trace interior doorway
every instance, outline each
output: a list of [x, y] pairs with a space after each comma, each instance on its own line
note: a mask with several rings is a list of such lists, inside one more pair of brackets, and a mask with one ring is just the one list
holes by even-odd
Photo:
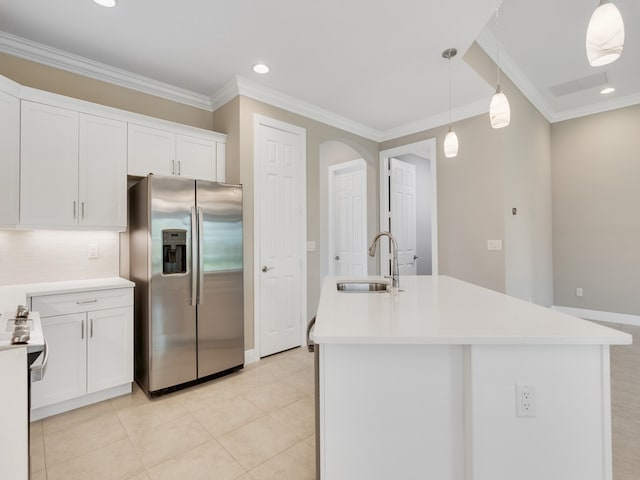
[[[388, 230], [395, 236], [398, 243], [400, 271], [401, 275], [415, 274], [422, 275], [438, 275], [437, 184], [436, 143], [435, 138], [386, 150], [380, 153], [380, 220], [381, 230]], [[380, 272], [384, 275], [390, 274], [390, 252], [388, 243], [385, 238], [384, 244], [380, 250]]]
[[357, 159], [330, 166], [328, 183], [329, 191], [329, 275], [360, 276], [367, 275], [367, 213], [366, 162], [362, 159]]

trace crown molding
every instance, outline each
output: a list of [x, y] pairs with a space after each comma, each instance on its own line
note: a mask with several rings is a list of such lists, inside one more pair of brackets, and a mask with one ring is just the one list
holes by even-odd
[[627, 96], [614, 99], [596, 104], [563, 111], [556, 113], [552, 116], [551, 123], [554, 123], [569, 120], [622, 108], [635, 105], [640, 104], [640, 94], [633, 94]]
[[4, 32], [0, 31], [0, 51], [14, 56], [102, 81], [173, 101], [208, 111], [213, 111], [210, 98], [204, 95], [184, 89], [91, 60], [87, 58], [66, 52]]
[[489, 103], [486, 99], [482, 99], [475, 102], [452, 109], [451, 114], [451, 122], [449, 122], [449, 112], [444, 112], [397, 127], [383, 132], [381, 141], [386, 141], [395, 139], [416, 133], [451, 124], [465, 119], [484, 114], [489, 113]]
[[[499, 67], [534, 106], [550, 123], [556, 113], [540, 93], [536, 87], [532, 84], [513, 59], [509, 55], [502, 44], [500, 46], [500, 63]], [[476, 42], [493, 61], [497, 64], [496, 53], [496, 46], [499, 42], [487, 26], [476, 39]]]
[[380, 143], [383, 133], [382, 132], [312, 104], [250, 81], [238, 75], [236, 78], [238, 89], [238, 94], [257, 100], [288, 111], [346, 131]]

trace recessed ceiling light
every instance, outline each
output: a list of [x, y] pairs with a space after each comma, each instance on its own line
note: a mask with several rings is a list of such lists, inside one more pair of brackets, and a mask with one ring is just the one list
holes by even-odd
[[253, 65], [253, 68], [254, 72], [261, 74], [265, 74], [269, 72], [270, 70], [269, 66], [266, 66], [268, 65], [262, 63], [258, 63], [258, 64]]
[[115, 7], [117, 4], [117, 0], [94, 0], [95, 3], [101, 6], [106, 7]]
[[611, 93], [615, 91], [615, 88], [613, 87], [606, 87], [599, 92], [604, 95]]

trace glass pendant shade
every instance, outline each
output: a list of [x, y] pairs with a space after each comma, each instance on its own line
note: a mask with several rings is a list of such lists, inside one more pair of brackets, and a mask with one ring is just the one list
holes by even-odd
[[458, 153], [458, 139], [456, 134], [450, 125], [448, 132], [444, 140], [444, 151], [445, 157], [449, 158], [456, 157]]
[[623, 19], [619, 11], [615, 5], [607, 0], [601, 0], [600, 4], [593, 13], [588, 26], [586, 38], [586, 50], [588, 61], [591, 66], [600, 66], [608, 64], [619, 58], [623, 49], [625, 35]]
[[508, 126], [510, 122], [510, 106], [507, 97], [501, 90], [500, 85], [498, 85], [495, 93], [491, 100], [489, 113], [490, 117], [490, 121], [492, 128], [497, 129]]

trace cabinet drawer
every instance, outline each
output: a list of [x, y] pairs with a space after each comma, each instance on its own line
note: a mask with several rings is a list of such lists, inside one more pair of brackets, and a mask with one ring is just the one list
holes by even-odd
[[39, 312], [41, 317], [60, 315], [73, 313], [99, 310], [129, 306], [133, 305], [133, 288], [119, 288], [114, 289], [80, 292], [65, 294], [47, 295], [32, 297], [31, 302], [31, 310]]

